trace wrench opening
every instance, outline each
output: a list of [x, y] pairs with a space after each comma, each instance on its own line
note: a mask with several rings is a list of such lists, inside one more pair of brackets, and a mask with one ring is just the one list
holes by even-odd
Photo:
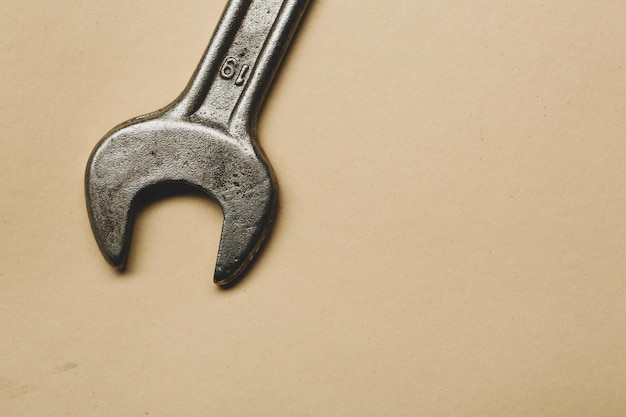
[[220, 285], [233, 281], [242, 272], [259, 249], [271, 226], [276, 206], [277, 194], [273, 172], [261, 153], [257, 153], [253, 146], [245, 146], [233, 140], [226, 134], [199, 124], [165, 119], [155, 116], [132, 124], [125, 124], [105, 137], [96, 148], [89, 161], [86, 179], [87, 206], [94, 234], [101, 250], [108, 262], [120, 269], [126, 264], [137, 200], [145, 192], [161, 184], [173, 184], [182, 183], [200, 190], [217, 201], [225, 215], [215, 273], [215, 282]]

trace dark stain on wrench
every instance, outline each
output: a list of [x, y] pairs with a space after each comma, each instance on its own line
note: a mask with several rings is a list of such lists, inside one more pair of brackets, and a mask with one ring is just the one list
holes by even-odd
[[102, 253], [111, 265], [123, 269], [126, 264], [137, 203], [146, 191], [163, 184], [182, 184], [197, 188], [217, 201], [222, 209], [224, 218], [214, 277], [215, 283], [222, 286], [232, 284], [253, 260], [270, 231], [277, 205], [277, 186], [270, 164], [256, 141], [257, 118], [266, 93], [310, 0], [230, 0], [206, 51], [188, 86], [174, 102], [162, 110], [130, 120], [114, 128], [100, 141], [92, 153], [87, 166], [85, 183], [88, 212], [95, 238]]

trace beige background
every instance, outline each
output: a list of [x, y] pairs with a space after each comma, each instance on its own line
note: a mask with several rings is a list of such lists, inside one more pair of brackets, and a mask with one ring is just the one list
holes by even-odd
[[626, 4], [621, 0], [501, 1], [315, 0], [262, 115], [259, 135], [279, 177], [282, 198], [278, 224], [270, 244], [245, 280], [228, 292], [211, 284], [222, 215], [214, 203], [194, 195], [159, 201], [138, 216], [128, 272], [120, 276], [104, 262], [92, 237], [84, 205], [83, 174], [88, 155], [100, 137], [117, 123], [169, 104], [187, 83], [225, 3], [221, 0], [81, 1], [4, 0], [0, 15], [0, 190], [0, 416], [625, 416], [626, 412]]

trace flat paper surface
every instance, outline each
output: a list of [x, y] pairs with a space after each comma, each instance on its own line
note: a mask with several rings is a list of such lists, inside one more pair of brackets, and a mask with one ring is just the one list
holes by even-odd
[[168, 105], [183, 89], [211, 36], [225, 2], [186, 0], [55, 2], [5, 0], [0, 15], [0, 336], [0, 416], [44, 416], [624, 416], [626, 404], [626, 4], [622, 0], [512, 1], [314, 0], [261, 115], [258, 137], [277, 173], [281, 195], [279, 216], [271, 241], [245, 279], [230, 291], [219, 290], [211, 283], [222, 219], [218, 205], [198, 196], [179, 196], [147, 206], [137, 217], [128, 270], [121, 275], [105, 264], [92, 237], [84, 203], [83, 176], [88, 156], [98, 140], [117, 123]]

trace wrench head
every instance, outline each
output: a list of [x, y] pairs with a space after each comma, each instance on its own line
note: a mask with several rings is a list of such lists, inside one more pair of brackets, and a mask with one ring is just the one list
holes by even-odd
[[85, 181], [88, 212], [95, 238], [102, 253], [110, 264], [121, 269], [125, 267], [129, 249], [136, 206], [144, 192], [161, 184], [182, 183], [198, 188], [218, 202], [223, 212], [224, 219], [216, 264], [214, 282], [219, 285], [232, 284], [251, 262], [269, 233], [274, 218], [277, 202], [277, 189], [273, 172], [262, 151], [254, 145], [253, 138], [236, 139], [227, 132], [198, 123], [165, 118], [150, 116], [125, 123], [108, 133], [95, 148], [88, 162]]

